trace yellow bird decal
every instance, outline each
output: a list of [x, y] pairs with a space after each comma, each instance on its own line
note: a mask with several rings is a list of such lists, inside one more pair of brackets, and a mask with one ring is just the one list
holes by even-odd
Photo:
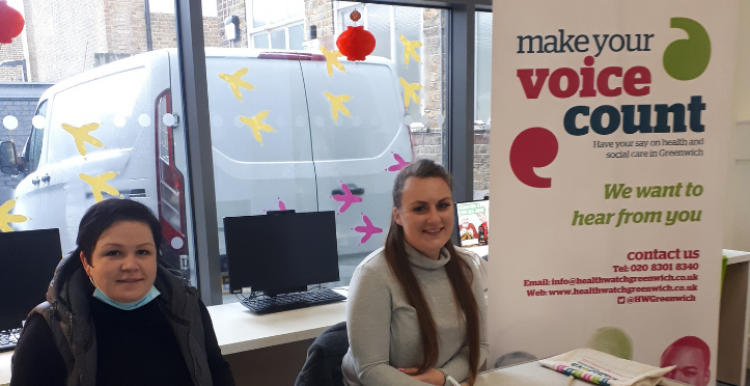
[[105, 192], [111, 195], [116, 196], [121, 193], [115, 188], [109, 185], [107, 182], [115, 178], [117, 173], [113, 172], [107, 172], [97, 176], [91, 176], [83, 173], [79, 174], [79, 178], [91, 186], [96, 203], [104, 200], [102, 192]]
[[416, 61], [421, 63], [421, 59], [419, 54], [417, 53], [416, 48], [422, 47], [422, 43], [418, 41], [410, 41], [406, 39], [404, 35], [399, 35], [399, 39], [400, 39], [404, 46], [404, 60], [407, 68], [410, 62], [410, 56], [414, 58]]
[[420, 99], [416, 92], [418, 90], [422, 89], [422, 85], [418, 83], [409, 84], [404, 78], [400, 78], [400, 82], [404, 90], [404, 102], [406, 107], [408, 108], [410, 104], [410, 99], [414, 100], [417, 104], [421, 104]]
[[240, 120], [251, 128], [255, 138], [263, 147], [263, 139], [261, 131], [271, 133], [275, 133], [276, 131], [272, 126], [262, 121], [268, 117], [270, 111], [263, 111], [251, 118], [242, 116], [241, 115]]
[[223, 73], [219, 73], [218, 77], [227, 82], [230, 86], [234, 95], [238, 100], [242, 100], [242, 96], [240, 88], [243, 88], [249, 90], [257, 90], [254, 86], [248, 82], [241, 79], [247, 74], [250, 67], [247, 68], [243, 68], [237, 71], [231, 75]]
[[327, 70], [329, 77], [333, 77], [333, 69], [334, 65], [340, 72], [346, 73], [346, 70], [343, 64], [340, 63], [338, 58], [345, 56], [338, 51], [332, 52], [321, 46], [320, 51], [322, 52], [326, 59]]
[[102, 147], [103, 143], [99, 140], [91, 135], [89, 133], [96, 130], [101, 126], [97, 123], [89, 123], [79, 128], [66, 124], [62, 124], [62, 128], [73, 136], [78, 150], [82, 157], [86, 155], [85, 141], [96, 147]]
[[13, 229], [9, 225], [9, 223], [22, 223], [28, 221], [27, 217], [19, 215], [15, 215], [8, 213], [14, 208], [16, 201], [14, 200], [9, 200], [0, 206], [0, 232], [13, 232]]
[[332, 106], [332, 112], [333, 120], [337, 122], [339, 115], [339, 110], [346, 116], [351, 118], [351, 114], [347, 107], [343, 104], [353, 99], [348, 95], [343, 95], [335, 96], [329, 92], [325, 90], [325, 95], [327, 99], [328, 99]]

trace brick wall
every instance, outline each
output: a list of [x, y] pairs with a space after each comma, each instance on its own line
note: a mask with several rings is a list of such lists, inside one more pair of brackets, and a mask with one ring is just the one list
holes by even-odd
[[[223, 22], [221, 18], [217, 17], [204, 17], [203, 23], [204, 29], [204, 47], [222, 47], [225, 42], [223, 39]], [[245, 48], [247, 43], [246, 34], [245, 37]], [[239, 45], [235, 45], [235, 47], [240, 47]]]
[[[12, 40], [13, 44], [8, 44], [0, 45], [0, 62], [18, 60], [24, 59], [22, 38], [20, 36]], [[21, 65], [13, 67], [0, 67], [0, 82], [19, 82], [23, 81], [23, 69]]]
[[422, 94], [424, 113], [430, 119], [426, 126], [421, 123], [412, 124], [412, 138], [416, 159], [429, 159], [442, 164], [443, 146], [443, 136], [442, 127], [437, 121], [439, 114], [444, 114], [445, 80], [443, 69], [444, 58], [443, 41], [444, 22], [441, 11], [437, 9], [423, 9], [423, 30], [424, 38], [422, 50], [422, 70], [423, 74], [422, 81], [423, 85]]
[[[230, 47], [244, 48], [248, 47], [247, 30], [248, 32], [248, 22], [252, 22], [252, 20], [247, 20], [246, 5], [245, 0], [218, 0], [217, 3], [218, 16], [216, 26], [219, 33], [220, 47]], [[231, 16], [238, 16], [240, 24], [239, 29], [239, 39], [235, 40], [231, 46], [224, 36], [224, 20]]]
[[[7, 116], [11, 115], [17, 118], [19, 122], [18, 128], [14, 130], [8, 130], [0, 123], [0, 141], [4, 141], [13, 140], [15, 144], [18, 154], [20, 155], [32, 129], [31, 121], [33, 117], [38, 99], [14, 98], [0, 98], [0, 121]], [[22, 179], [19, 177], [14, 177], [0, 172], [0, 205], [12, 197], [12, 191]]]
[[73, 2], [61, 0], [24, 0], [31, 71], [30, 77], [31, 81], [55, 82], [92, 68], [94, 64], [94, 53], [102, 53], [108, 50], [105, 22], [104, 2], [100, 0], [77, 0]]
[[[151, 13], [152, 45], [154, 50], [166, 48], [177, 48], [176, 26], [174, 14], [162, 13]], [[205, 17], [203, 22], [204, 32], [204, 43], [205, 47], [221, 47], [221, 33], [218, 22], [219, 18], [213, 17]]]
[[[473, 190], [489, 190], [489, 179], [490, 153], [489, 149], [490, 131], [476, 126], [474, 136], [474, 177]], [[442, 133], [436, 129], [431, 129], [431, 131], [426, 133], [411, 133], [416, 159], [429, 159], [437, 162], [441, 162], [442, 142]]]
[[489, 146], [490, 140], [490, 131], [486, 131], [475, 127], [474, 142], [474, 177], [473, 190], [489, 190], [489, 178], [490, 156]]
[[[56, 82], [93, 68], [95, 64], [95, 54], [136, 54], [147, 51], [147, 40], [144, 2], [140, 0], [77, 0], [73, 2], [62, 0], [24, 0], [31, 67], [30, 81]], [[152, 41], [153, 49], [177, 47], [176, 30], [174, 14], [165, 14], [153, 13], [151, 17], [152, 21]], [[222, 42], [223, 24], [219, 17], [206, 17], [204, 21], [204, 36], [207, 47], [220, 47]]]
[[310, 40], [309, 31], [309, 26], [316, 25], [317, 33], [318, 38], [334, 34], [334, 27], [333, 0], [305, 0], [305, 22], [304, 27], [306, 40]]
[[105, 25], [107, 45], [107, 50], [102, 52], [116, 54], [133, 54], [147, 51], [147, 37], [145, 13], [145, 2], [136, 0], [102, 0], [104, 3], [105, 17], [104, 21]]

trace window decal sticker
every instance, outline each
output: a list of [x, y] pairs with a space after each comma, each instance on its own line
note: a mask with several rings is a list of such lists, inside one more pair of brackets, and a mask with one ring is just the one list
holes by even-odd
[[242, 100], [242, 94], [240, 88], [248, 90], [257, 90], [257, 88], [250, 83], [242, 79], [249, 71], [250, 67], [242, 68], [231, 75], [223, 73], [218, 74], [219, 78], [223, 80], [229, 84], [233, 93], [237, 100]]
[[416, 48], [422, 47], [423, 44], [419, 41], [410, 41], [403, 35], [399, 35], [400, 40], [404, 46], [404, 61], [407, 68], [410, 62], [410, 58], [413, 57], [417, 62], [421, 63], [421, 59], [419, 54], [417, 53]]
[[104, 200], [102, 192], [108, 193], [113, 196], [117, 196], [121, 194], [117, 189], [108, 184], [108, 182], [116, 177], [117, 173], [113, 172], [107, 172], [97, 176], [91, 176], [83, 173], [79, 174], [79, 178], [92, 187], [93, 195], [97, 203]]
[[415, 91], [422, 89], [422, 85], [418, 83], [414, 83], [410, 84], [403, 78], [399, 78], [401, 84], [404, 90], [404, 105], [408, 108], [410, 104], [410, 99], [416, 103], [421, 104], [420, 98]]
[[332, 106], [332, 116], [334, 121], [338, 122], [339, 115], [339, 111], [346, 116], [352, 117], [350, 112], [344, 103], [349, 101], [353, 98], [349, 95], [344, 94], [344, 95], [335, 96], [329, 92], [325, 91], [325, 95], [327, 99], [328, 99]]
[[2, 205], [0, 205], [0, 232], [13, 232], [13, 230], [9, 224], [12, 223], [22, 223], [30, 220], [26, 217], [21, 215], [10, 214], [10, 212], [15, 206], [16, 200], [13, 199], [6, 202]]
[[263, 147], [263, 139], [261, 131], [271, 133], [276, 133], [277, 131], [270, 125], [261, 121], [268, 117], [270, 111], [263, 111], [252, 117], [253, 118], [241, 116], [240, 121], [249, 126], [252, 130], [254, 136], [258, 143], [260, 143]]
[[73, 136], [75, 141], [76, 146], [80, 154], [84, 157], [87, 153], [85, 143], [87, 142], [95, 147], [102, 147], [103, 143], [89, 133], [96, 130], [101, 126], [97, 123], [89, 123], [79, 128], [68, 124], [62, 124], [62, 128]]

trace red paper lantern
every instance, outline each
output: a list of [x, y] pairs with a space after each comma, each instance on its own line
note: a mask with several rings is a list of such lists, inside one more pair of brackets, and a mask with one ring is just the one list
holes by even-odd
[[0, 44], [12, 44], [12, 39], [20, 35], [24, 27], [25, 22], [21, 13], [7, 4], [7, 0], [0, 0]]
[[364, 61], [367, 55], [370, 55], [374, 50], [376, 45], [376, 41], [374, 36], [362, 26], [349, 26], [338, 38], [336, 43], [339, 50], [350, 61]]

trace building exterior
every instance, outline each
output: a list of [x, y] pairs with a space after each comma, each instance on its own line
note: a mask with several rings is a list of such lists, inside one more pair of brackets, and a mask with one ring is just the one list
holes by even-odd
[[12, 44], [4, 45], [0, 45], [0, 72], [0, 82], [21, 82], [26, 81], [25, 74], [23, 69], [24, 63], [23, 40], [19, 38], [14, 39]]
[[[215, 16], [203, 14], [205, 47], [227, 47], [269, 49], [310, 49], [316, 51], [319, 45], [335, 50], [335, 39], [351, 22], [347, 17], [355, 8], [363, 14], [362, 24], [375, 33], [378, 43], [375, 54], [395, 60], [399, 73], [413, 83], [418, 81], [424, 87], [420, 90], [421, 106], [413, 104], [407, 112], [411, 117], [412, 140], [417, 158], [426, 158], [441, 162], [444, 151], [442, 126], [439, 118], [445, 113], [446, 87], [445, 78], [446, 12], [436, 9], [425, 9], [325, 0], [217, 0]], [[165, 9], [163, 4], [172, 0], [80, 0], [72, 3], [64, 0], [23, 0], [25, 17], [27, 21], [25, 36], [15, 39], [13, 44], [0, 47], [0, 62], [11, 61], [20, 64], [0, 68], [0, 81], [56, 82], [98, 66], [138, 53], [177, 46], [174, 10]], [[475, 128], [475, 155], [474, 190], [489, 190], [489, 124], [479, 121]], [[400, 35], [409, 34], [422, 42], [420, 63], [404, 66], [404, 53]], [[225, 20], [237, 22], [237, 38], [230, 42], [225, 35]], [[27, 73], [24, 79], [23, 60], [27, 60]], [[150, 12], [146, 15], [146, 4], [151, 1]], [[163, 6], [153, 6], [160, 1]]]

